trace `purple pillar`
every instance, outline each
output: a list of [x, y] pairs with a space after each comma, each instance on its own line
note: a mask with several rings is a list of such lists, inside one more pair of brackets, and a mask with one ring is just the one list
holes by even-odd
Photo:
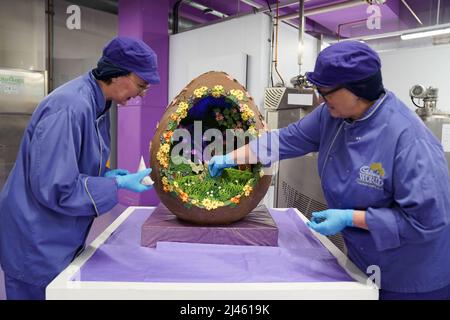
[[[134, 172], [138, 167], [141, 154], [149, 167], [149, 144], [155, 131], [157, 123], [161, 118], [168, 103], [168, 70], [169, 48], [168, 20], [169, 16], [169, 0], [119, 0], [119, 35], [135, 37], [144, 41], [156, 52], [158, 59], [158, 69], [161, 80], [160, 85], [152, 85], [143, 100], [139, 97], [131, 100], [124, 106], [119, 106], [118, 113], [118, 167], [127, 169]], [[141, 194], [120, 190], [119, 195], [119, 202], [124, 205], [156, 205], [160, 201], [153, 190]]]

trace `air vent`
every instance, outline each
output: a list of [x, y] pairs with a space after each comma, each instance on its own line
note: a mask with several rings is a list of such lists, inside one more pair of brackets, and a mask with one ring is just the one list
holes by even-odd
[[286, 90], [286, 88], [266, 88], [264, 100], [264, 104], [265, 108], [270, 109], [277, 109], [279, 106], [283, 97], [284, 93]]

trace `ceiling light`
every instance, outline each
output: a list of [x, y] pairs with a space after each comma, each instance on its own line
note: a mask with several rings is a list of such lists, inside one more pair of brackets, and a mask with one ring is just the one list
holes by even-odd
[[387, 1], [385, 0], [366, 0], [369, 5], [377, 5], [375, 4], [381, 5], [385, 3]]
[[405, 34], [401, 35], [401, 39], [404, 40], [408, 40], [426, 37], [430, 37], [440, 35], [449, 34], [450, 32], [450, 28], [444, 28], [446, 29], [441, 29], [433, 30], [422, 32], [413, 33], [409, 34]]

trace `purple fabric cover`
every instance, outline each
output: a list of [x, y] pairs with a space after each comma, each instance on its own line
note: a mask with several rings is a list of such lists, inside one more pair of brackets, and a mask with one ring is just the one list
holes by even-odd
[[265, 246], [278, 246], [278, 229], [267, 208], [263, 205], [256, 208], [243, 219], [233, 223], [225, 225], [210, 226], [206, 225], [196, 225], [179, 219], [172, 213], [161, 203], [145, 222], [142, 226], [141, 237], [141, 245], [147, 247], [155, 247], [159, 241], [198, 243], [215, 244]]
[[278, 247], [223, 245], [179, 243], [177, 242], [158, 242], [156, 248], [140, 247], [140, 234], [141, 226], [151, 213], [149, 209], [137, 208], [119, 227], [82, 267], [79, 273], [73, 277], [85, 281], [104, 281], [153, 282], [198, 282], [203, 283], [220, 282], [314, 282], [337, 281], [354, 281], [338, 264], [335, 258], [315, 237], [292, 208], [287, 211], [271, 209], [271, 213], [279, 229]]

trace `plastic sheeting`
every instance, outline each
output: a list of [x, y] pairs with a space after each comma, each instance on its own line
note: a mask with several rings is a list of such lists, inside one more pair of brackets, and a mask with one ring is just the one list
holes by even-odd
[[293, 209], [286, 211], [271, 209], [271, 213], [279, 229], [278, 247], [198, 244], [171, 242], [158, 242], [156, 248], [140, 247], [140, 234], [141, 226], [151, 213], [150, 209], [138, 208], [132, 213], [82, 267], [79, 273], [74, 278], [83, 281], [104, 281], [153, 282], [185, 282], [207, 283], [216, 282], [220, 283], [231, 282], [314, 282], [337, 281], [354, 281], [337, 262], [335, 258], [315, 237]]

